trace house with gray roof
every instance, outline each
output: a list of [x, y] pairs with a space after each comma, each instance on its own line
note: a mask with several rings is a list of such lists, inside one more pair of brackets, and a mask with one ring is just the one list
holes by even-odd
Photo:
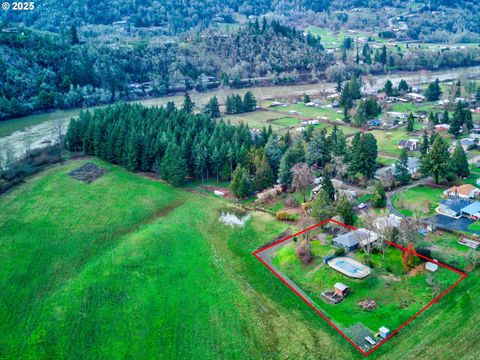
[[476, 221], [476, 220], [480, 219], [480, 202], [474, 202], [461, 209], [462, 215]]
[[441, 201], [439, 206], [436, 211], [441, 214], [449, 217], [459, 219], [462, 215], [462, 209], [463, 209], [473, 203], [473, 201], [459, 198], [449, 198], [449, 199]]
[[367, 243], [371, 243], [375, 242], [378, 238], [378, 234], [363, 228], [359, 228], [359, 229], [348, 232], [333, 239], [333, 246], [340, 248], [344, 248], [346, 252], [355, 251], [359, 246]]

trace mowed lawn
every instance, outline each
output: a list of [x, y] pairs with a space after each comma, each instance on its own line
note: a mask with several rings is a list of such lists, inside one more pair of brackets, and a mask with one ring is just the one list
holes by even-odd
[[[256, 247], [271, 240], [287, 227], [266, 214], [256, 212], [244, 228], [230, 228], [218, 223], [219, 213], [231, 205], [225, 200], [197, 193], [192, 189], [182, 190], [131, 174], [117, 167], [94, 161], [111, 171], [88, 186], [66, 175], [85, 161], [74, 161], [45, 171], [0, 199], [0, 358], [37, 359], [68, 358], [74, 359], [123, 358], [150, 359], [260, 359], [269, 358], [364, 359], [362, 355], [263, 266], [251, 253]], [[476, 288], [479, 272], [475, 271], [449, 295], [370, 357], [386, 359], [399, 358], [414, 359], [431, 353], [446, 359], [454, 357], [478, 358], [480, 347], [470, 340], [480, 337], [480, 313], [476, 310], [480, 295]]]
[[396, 194], [393, 196], [392, 201], [393, 206], [406, 216], [411, 216], [416, 212], [420, 213], [423, 216], [429, 216], [435, 214], [435, 208], [438, 207], [439, 203], [442, 199], [444, 188], [437, 188], [421, 185], [419, 185]]

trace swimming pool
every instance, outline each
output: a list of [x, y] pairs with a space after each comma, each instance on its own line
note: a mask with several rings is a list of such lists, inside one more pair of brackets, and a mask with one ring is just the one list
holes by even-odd
[[361, 279], [369, 275], [371, 271], [370, 268], [353, 259], [346, 257], [338, 257], [329, 261], [328, 264], [330, 267], [349, 277]]

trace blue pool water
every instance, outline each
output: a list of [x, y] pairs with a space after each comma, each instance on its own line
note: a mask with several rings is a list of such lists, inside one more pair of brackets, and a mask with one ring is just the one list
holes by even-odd
[[346, 271], [351, 273], [354, 274], [358, 272], [361, 272], [361, 268], [357, 266], [353, 263], [345, 260], [340, 260], [335, 263], [338, 267], [340, 267]]

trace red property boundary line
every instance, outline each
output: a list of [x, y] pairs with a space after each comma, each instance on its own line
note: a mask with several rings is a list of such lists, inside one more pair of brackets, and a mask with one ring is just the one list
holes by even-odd
[[280, 244], [290, 239], [327, 223], [332, 222], [349, 229], [356, 230], [356, 228], [347, 225], [333, 219], [329, 219], [309, 227], [285, 238], [277, 241], [263, 248], [256, 250], [252, 254], [278, 278], [319, 315], [342, 336], [357, 349], [360, 353], [366, 357], [369, 355], [411, 322], [450, 291], [468, 276], [467, 274], [438, 261], [412, 251], [400, 245], [387, 240], [388, 244], [401, 250], [409, 252], [418, 257], [419, 257], [455, 272], [461, 276], [458, 280], [445, 290], [441, 294], [431, 301], [417, 313], [410, 318], [403, 324], [392, 332], [389, 336], [378, 343], [367, 352], [363, 351], [357, 344], [344, 333], [318, 309], [292, 286], [276, 271], [261, 258], [259, 254], [272, 247]]

